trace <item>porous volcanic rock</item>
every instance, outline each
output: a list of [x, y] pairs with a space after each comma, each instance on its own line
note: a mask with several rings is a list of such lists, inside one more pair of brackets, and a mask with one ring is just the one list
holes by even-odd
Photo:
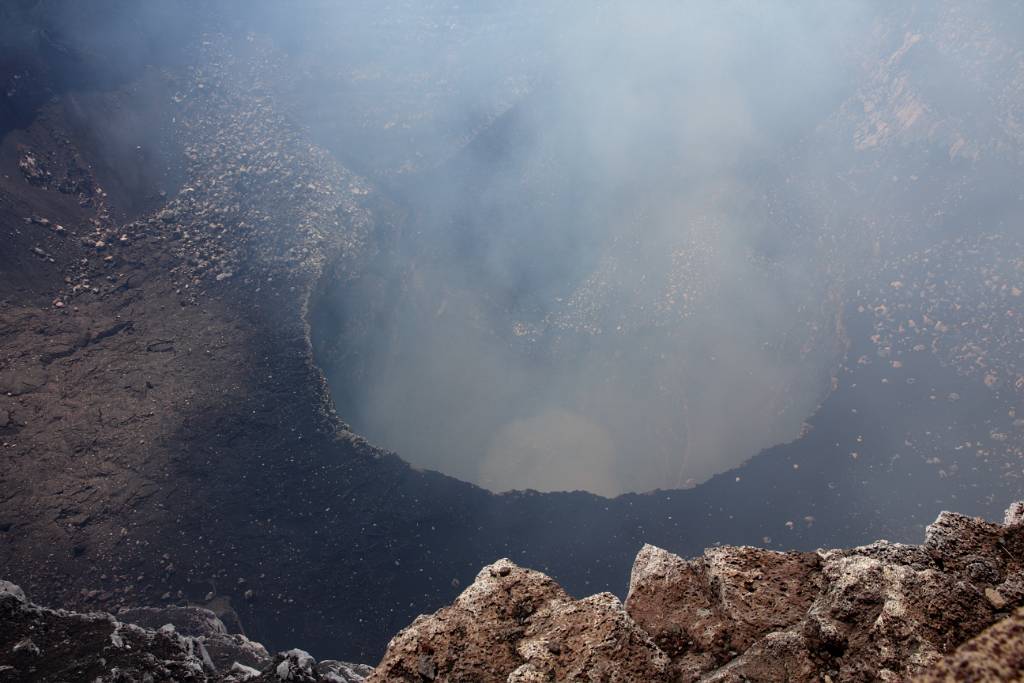
[[814, 553], [782, 553], [747, 547], [723, 547], [708, 550], [702, 558], [689, 561], [648, 544], [637, 555], [631, 576], [627, 610], [649, 632], [661, 649], [673, 658], [673, 665], [679, 675], [695, 676], [721, 666], [768, 633], [789, 627], [804, 617], [821, 585], [819, 557]]
[[519, 567], [505, 558], [483, 569], [472, 584], [451, 605], [430, 616], [422, 616], [393, 639], [383, 660], [367, 681], [508, 681], [518, 683], [578, 680], [631, 681], [668, 681], [668, 659], [627, 614], [619, 600], [606, 592], [576, 601], [542, 573]]
[[690, 681], [708, 675], [710, 680], [820, 680], [827, 675], [832, 681], [897, 680], [919, 673], [1020, 602], [1018, 548], [1024, 535], [1020, 524], [1000, 525], [951, 513], [944, 513], [929, 527], [922, 547], [880, 542], [857, 548], [806, 553], [779, 553], [746, 548], [717, 548], [690, 562], [648, 545], [641, 551], [634, 566], [626, 609], [672, 658], [677, 678]]
[[271, 657], [263, 646], [229, 630], [211, 610], [190, 606], [124, 609], [117, 615], [46, 609], [30, 603], [19, 586], [0, 581], [0, 680], [154, 680], [242, 682], [304, 681], [311, 683], [462, 681], [529, 683], [560, 681], [900, 681], [923, 675], [922, 680], [1020, 680], [1024, 665], [1024, 566], [1024, 525], [1015, 503], [1001, 525], [944, 511], [929, 528], [920, 547], [881, 541], [857, 548], [810, 553], [778, 552], [749, 547], [716, 547], [689, 561], [648, 544], [636, 556], [625, 605], [608, 592], [576, 600], [549, 577], [502, 559], [486, 567], [452, 605], [417, 619], [394, 638], [377, 669], [330, 660], [318, 662], [305, 651], [295, 648]]
[[[1022, 612], [944, 663], [941, 658], [1022, 604], [1021, 553], [1024, 529], [1013, 507], [1002, 525], [944, 511], [927, 530], [924, 545], [914, 546], [881, 541], [857, 548], [806, 553], [768, 551], [750, 547], [717, 547], [690, 561], [648, 544], [637, 554], [625, 607], [608, 593], [575, 601], [547, 576], [502, 560], [485, 568], [453, 605], [417, 620], [393, 639], [383, 660], [368, 681], [456, 680], [525, 682], [603, 680], [642, 681], [900, 681], [926, 672], [936, 664], [951, 677], [963, 671], [983, 671], [989, 677], [1016, 671], [1019, 664], [1008, 642], [1020, 638]], [[1006, 660], [986, 665], [984, 652], [1009, 652]]]
[[965, 643], [931, 670], [915, 679], [920, 683], [944, 683], [958, 681], [1024, 681], [1024, 609], [1018, 609], [1012, 614]]

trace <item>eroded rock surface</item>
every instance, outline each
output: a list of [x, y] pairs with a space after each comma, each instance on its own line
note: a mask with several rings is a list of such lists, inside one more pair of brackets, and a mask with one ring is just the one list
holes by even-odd
[[0, 681], [33, 680], [256, 682], [292, 681], [312, 683], [459, 681], [534, 683], [561, 681], [882, 681], [1021, 680], [1024, 664], [1024, 537], [1019, 504], [1013, 505], [1001, 525], [944, 511], [929, 528], [922, 546], [878, 542], [857, 548], [804, 553], [771, 551], [750, 547], [717, 547], [690, 561], [648, 544], [636, 556], [625, 604], [607, 592], [576, 600], [549, 577], [502, 559], [484, 568], [452, 605], [419, 618], [393, 638], [378, 668], [329, 660], [319, 662], [298, 648], [271, 656], [263, 646], [231, 632], [212, 610], [191, 606], [124, 609], [116, 615], [48, 609], [32, 604], [18, 586], [0, 580]]
[[1024, 681], [1024, 609], [1018, 609], [1014, 613], [965, 643], [930, 671], [916, 679], [921, 683], [951, 683], [955, 681]]
[[507, 681], [521, 683], [562, 680], [645, 681], [667, 681], [669, 659], [635, 623], [618, 599], [606, 592], [575, 601], [546, 575], [517, 566], [505, 558], [483, 569], [453, 605], [428, 616], [422, 616], [393, 639], [383, 660], [367, 681]]
[[955, 647], [990, 624], [1020, 602], [1018, 548], [1024, 532], [1012, 514], [1006, 526], [951, 513], [942, 513], [928, 529], [922, 547], [880, 542], [857, 548], [806, 553], [780, 553], [747, 548], [717, 548], [690, 562], [648, 545], [641, 551], [634, 566], [626, 609], [672, 658], [676, 676], [685, 681], [707, 676], [712, 680], [822, 680], [826, 675], [833, 681], [898, 680], [923, 671]]
[[652, 636], [661, 648], [672, 657], [676, 671], [681, 674], [696, 675], [718, 667], [747, 649], [764, 634], [789, 626], [803, 617], [819, 587], [819, 558], [813, 553], [782, 553], [746, 547], [712, 549], [696, 560], [688, 561], [648, 544], [638, 554], [632, 573], [627, 607], [630, 613]]
[[1018, 659], [987, 665], [984, 652], [1016, 652], [1024, 613], [1018, 613], [945, 662], [941, 658], [1024, 603], [1022, 587], [1024, 528], [1014, 505], [1003, 525], [945, 512], [929, 527], [921, 547], [881, 541], [854, 549], [788, 553], [745, 547], [721, 547], [707, 550], [703, 556], [689, 561], [650, 545], [638, 552], [625, 605], [607, 593], [575, 601], [545, 575], [502, 560], [485, 568], [453, 605], [417, 620], [393, 639], [383, 660], [368, 680], [382, 681], [620, 681], [901, 681], [936, 668], [951, 681], [965, 671], [982, 671], [981, 681], [1018, 671]]

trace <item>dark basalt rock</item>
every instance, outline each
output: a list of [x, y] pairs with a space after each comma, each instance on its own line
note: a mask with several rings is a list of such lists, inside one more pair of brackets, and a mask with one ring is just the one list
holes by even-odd
[[19, 586], [0, 580], [0, 681], [52, 681], [87, 680], [101, 683], [159, 681], [207, 683], [253, 681], [308, 681], [312, 683], [359, 683], [370, 671], [369, 667], [333, 661], [318, 662], [298, 649], [271, 657], [263, 646], [241, 635], [228, 633], [223, 623], [210, 610], [194, 607], [139, 608], [124, 610], [116, 616], [102, 612], [82, 613], [41, 607], [30, 602]]

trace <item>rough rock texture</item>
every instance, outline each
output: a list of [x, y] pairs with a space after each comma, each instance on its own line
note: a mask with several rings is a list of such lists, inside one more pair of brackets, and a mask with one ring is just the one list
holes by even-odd
[[[606, 593], [575, 601], [548, 577], [502, 560], [486, 568], [452, 606], [418, 619], [394, 638], [370, 681], [472, 680], [521, 682], [594, 680], [703, 681], [899, 681], [926, 671], [962, 643], [1024, 603], [1022, 587], [1024, 528], [1014, 505], [1001, 525], [944, 511], [928, 529], [923, 546], [879, 542], [848, 550], [820, 550], [815, 553], [784, 553], [748, 547], [721, 547], [707, 550], [703, 556], [689, 561], [650, 545], [645, 546], [636, 557], [625, 607]], [[971, 668], [991, 676], [1016, 674], [1021, 663], [1007, 643], [1024, 632], [1021, 612], [940, 665], [951, 677]], [[1007, 659], [986, 663], [985, 652], [1007, 653]]]
[[965, 643], [931, 670], [916, 679], [922, 683], [932, 683], [960, 681], [1024, 681], [1024, 609], [1018, 609], [1014, 613]]
[[371, 670], [368, 666], [329, 661], [317, 662], [302, 650], [293, 650], [271, 657], [263, 646], [237, 634], [229, 634], [223, 623], [209, 610], [193, 607], [139, 608], [123, 611], [116, 616], [103, 612], [83, 613], [43, 608], [30, 603], [20, 587], [0, 579], [0, 681], [55, 681], [86, 680], [95, 682], [173, 681], [177, 682], [306, 681], [313, 683], [359, 683]]
[[720, 666], [748, 648], [764, 634], [786, 627], [803, 617], [820, 587], [818, 575], [819, 559], [814, 553], [782, 553], [746, 547], [713, 549], [697, 560], [689, 561], [648, 544], [638, 554], [632, 573], [627, 607], [633, 618], [643, 625], [663, 650], [672, 657], [675, 669], [680, 673], [696, 675]]
[[35, 680], [141, 681], [146, 680], [322, 683], [457, 681], [536, 683], [559, 681], [881, 681], [1024, 680], [1024, 562], [1024, 525], [1016, 503], [1000, 525], [944, 511], [929, 528], [921, 547], [881, 541], [858, 548], [790, 554], [748, 547], [717, 547], [690, 561], [647, 544], [636, 557], [625, 605], [608, 592], [575, 600], [548, 576], [503, 559], [484, 568], [451, 606], [418, 618], [393, 638], [378, 668], [327, 660], [318, 662], [305, 650], [293, 649], [271, 657], [262, 645], [230, 632], [213, 611], [193, 606], [124, 609], [117, 615], [46, 609], [30, 603], [19, 586], [0, 580], [0, 681]]
[[505, 558], [481, 570], [474, 583], [459, 596], [454, 604], [430, 616], [422, 616], [392, 640], [384, 659], [368, 681], [464, 680], [527, 683], [558, 680], [667, 681], [668, 659], [629, 616], [618, 599], [605, 592], [576, 602], [546, 575], [519, 567]]
[[632, 574], [627, 609], [673, 659], [676, 675], [687, 681], [712, 673], [711, 680], [776, 679], [819, 680], [826, 675], [835, 681], [898, 680], [921, 671], [1019, 603], [1020, 547], [1024, 531], [1011, 514], [1009, 526], [944, 512], [928, 529], [922, 547], [880, 542], [854, 549], [821, 551], [814, 554], [779, 553], [746, 548], [717, 548], [690, 562], [648, 545], [640, 552]]
[[8, 582], [0, 582], [0, 618], [4, 626], [0, 629], [0, 681], [29, 680], [48, 681], [81, 680], [99, 681], [140, 680], [146, 674], [159, 680], [205, 681], [214, 668], [199, 640], [178, 634], [172, 627], [150, 630], [122, 622], [105, 613], [78, 613], [40, 608], [30, 603], [20, 588]]

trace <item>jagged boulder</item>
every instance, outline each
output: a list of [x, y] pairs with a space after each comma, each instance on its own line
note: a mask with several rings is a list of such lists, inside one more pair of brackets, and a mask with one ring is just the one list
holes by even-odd
[[617, 681], [667, 681], [668, 659], [628, 615], [618, 599], [606, 593], [575, 601], [546, 575], [519, 567], [505, 558], [483, 569], [453, 605], [428, 616], [421, 616], [392, 640], [384, 658], [367, 680], [371, 682], [424, 681], [508, 681], [512, 683], [588, 680]]
[[851, 549], [785, 553], [746, 547], [719, 547], [689, 561], [648, 544], [636, 556], [625, 606], [608, 592], [575, 600], [545, 574], [519, 567], [505, 558], [485, 568], [451, 606], [417, 619], [394, 638], [377, 669], [331, 661], [317, 662], [303, 650], [288, 650], [271, 658], [259, 644], [230, 633], [211, 611], [192, 607], [125, 609], [117, 616], [46, 609], [32, 604], [18, 586], [0, 580], [0, 680], [95, 681], [164, 680], [231, 683], [326, 683], [456, 681], [530, 683], [565, 681], [700, 681], [708, 683], [751, 681], [833, 682], [925, 680], [1024, 680], [1024, 608], [1024, 579], [1024, 506], [1014, 505], [1002, 524], [942, 512], [920, 546], [879, 542]]
[[638, 554], [631, 573], [629, 595], [626, 602], [627, 611], [672, 659], [677, 676], [697, 676], [723, 665], [767, 633], [791, 626], [803, 618], [820, 586], [819, 557], [813, 553], [783, 553], [747, 547], [725, 547], [708, 550], [703, 557], [689, 561], [648, 544]]
[[746, 548], [721, 547], [707, 551], [703, 557], [688, 561], [648, 545], [639, 554], [633, 568], [626, 610], [671, 658], [676, 679], [722, 681], [761, 680], [820, 681], [903, 680], [939, 662], [942, 656], [1024, 601], [1024, 575], [1019, 561], [1024, 533], [1018, 506], [1012, 507], [1003, 525], [945, 512], [928, 528], [922, 547], [879, 542], [857, 548], [806, 553], [782, 553]]

